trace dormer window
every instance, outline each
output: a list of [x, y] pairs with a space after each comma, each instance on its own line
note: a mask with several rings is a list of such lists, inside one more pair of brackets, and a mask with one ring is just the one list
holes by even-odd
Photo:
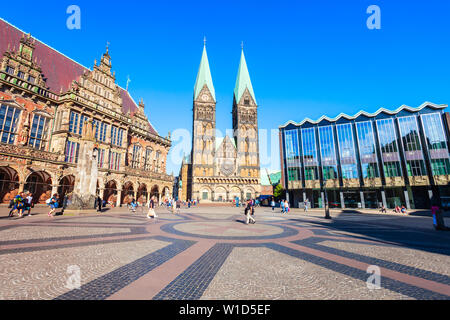
[[9, 75], [14, 75], [15, 69], [13, 67], [7, 66], [6, 69], [6, 73], [11, 74]]
[[30, 76], [28, 78], [28, 82], [33, 83], [31, 84], [35, 84], [36, 80], [34, 77]]
[[244, 99], [244, 105], [249, 105], [250, 103], [249, 99]]
[[21, 71], [20, 72], [19, 70], [18, 75], [19, 78], [24, 80], [25, 78], [25, 73]]

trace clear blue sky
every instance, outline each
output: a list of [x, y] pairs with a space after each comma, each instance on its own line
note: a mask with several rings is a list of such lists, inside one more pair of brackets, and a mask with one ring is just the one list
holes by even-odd
[[[6, 20], [88, 67], [105, 52], [105, 43], [109, 40], [113, 65], [119, 84], [125, 88], [127, 75], [131, 76], [130, 91], [135, 100], [143, 97], [150, 120], [162, 136], [179, 128], [191, 130], [193, 88], [202, 52], [203, 36], [207, 36], [207, 50], [217, 98], [217, 128], [223, 131], [231, 127], [231, 112], [234, 86], [239, 62], [241, 41], [244, 41], [246, 58], [257, 100], [259, 104], [259, 128], [264, 129], [275, 129], [289, 120], [299, 121], [306, 117], [317, 119], [323, 114], [335, 116], [341, 112], [353, 114], [362, 109], [372, 112], [381, 107], [396, 109], [402, 104], [417, 106], [426, 101], [448, 104], [450, 100], [450, 2], [442, 0], [415, 1], [399, 0], [367, 0], [227, 1], [72, 1], [9, 1], [3, 4], [1, 15]], [[81, 30], [67, 30], [66, 25], [66, 8], [75, 3], [81, 8]], [[374, 3], [381, 8], [381, 30], [368, 30], [366, 8]], [[278, 144], [272, 163], [262, 165], [274, 168], [279, 168]], [[178, 172], [179, 164], [168, 162], [168, 172]]]

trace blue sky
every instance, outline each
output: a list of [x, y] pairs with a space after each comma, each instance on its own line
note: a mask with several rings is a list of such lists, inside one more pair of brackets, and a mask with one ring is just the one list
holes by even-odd
[[[94, 59], [99, 59], [109, 41], [113, 65], [119, 85], [126, 87], [127, 74], [131, 76], [130, 91], [135, 100], [144, 99], [150, 120], [162, 137], [180, 127], [191, 131], [193, 88], [202, 52], [203, 36], [207, 36], [207, 50], [217, 98], [217, 128], [224, 131], [232, 126], [231, 112], [234, 86], [239, 62], [241, 41], [244, 41], [246, 58], [259, 107], [259, 128], [268, 130], [275, 129], [289, 120], [300, 121], [306, 117], [317, 119], [322, 115], [335, 116], [342, 112], [352, 115], [363, 109], [372, 113], [381, 107], [395, 109], [404, 104], [416, 107], [426, 101], [447, 104], [450, 100], [450, 24], [450, 2], [439, 0], [418, 1], [396, 0], [363, 0], [233, 1], [73, 1], [5, 2], [1, 14], [3, 18], [87, 67], [92, 67]], [[66, 9], [73, 3], [81, 8], [81, 30], [68, 30]], [[381, 30], [369, 30], [366, 25], [368, 6], [374, 4], [381, 8]], [[267, 149], [273, 161], [264, 161], [263, 167], [279, 168], [278, 144], [271, 145], [270, 140], [261, 142], [260, 148]], [[172, 163], [168, 158], [168, 172], [178, 172], [179, 163]]]

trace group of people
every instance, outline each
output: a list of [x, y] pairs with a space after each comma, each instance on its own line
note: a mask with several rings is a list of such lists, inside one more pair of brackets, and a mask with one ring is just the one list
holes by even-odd
[[[393, 211], [393, 212], [401, 214], [407, 214], [407, 212], [406, 207], [402, 205], [400, 208], [400, 206], [396, 206], [394, 210]], [[380, 210], [381, 213], [387, 213], [387, 210], [385, 206], [383, 204]]]
[[29, 191], [26, 195], [23, 191], [17, 195], [11, 200], [9, 208], [11, 208], [10, 212], [9, 213], [9, 217], [12, 217], [17, 213], [19, 217], [23, 217], [24, 211], [28, 211], [28, 216], [31, 216], [31, 209], [33, 206], [33, 196]]
[[[27, 211], [27, 216], [32, 216], [31, 210], [34, 206], [33, 198], [33, 194], [30, 192], [24, 193], [26, 192], [21, 192], [11, 200], [10, 207], [11, 209], [9, 213], [9, 217], [13, 217], [17, 213], [19, 218], [24, 216], [24, 212]], [[50, 210], [48, 213], [48, 217], [53, 217], [56, 211], [59, 206], [59, 197], [56, 193], [46, 201], [46, 205], [50, 206]]]

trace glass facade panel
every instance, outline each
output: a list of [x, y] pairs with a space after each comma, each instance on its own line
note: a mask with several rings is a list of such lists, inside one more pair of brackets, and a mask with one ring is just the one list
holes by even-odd
[[381, 155], [385, 177], [401, 177], [402, 173], [399, 152], [397, 143], [398, 139], [397, 134], [395, 128], [393, 119], [384, 119], [376, 121], [377, 128], [379, 141], [380, 143]]
[[319, 180], [318, 171], [318, 163], [316, 143], [316, 137], [314, 128], [301, 129], [303, 157], [304, 172], [304, 176], [305, 180]]
[[427, 146], [431, 164], [432, 171], [432, 175], [450, 175], [450, 167], [449, 156], [446, 136], [443, 127], [440, 113], [433, 113], [421, 116], [423, 128], [425, 134], [425, 138], [427, 142]]
[[355, 147], [352, 128], [352, 124], [342, 124], [336, 126], [338, 142], [339, 152], [341, 162], [342, 176], [343, 179], [358, 179], [358, 173], [356, 157]]
[[373, 129], [372, 122], [369, 121], [365, 122], [360, 122], [356, 123], [356, 127], [358, 142], [360, 157], [361, 169], [363, 179], [372, 178], [379, 178], [380, 176], [378, 167], [378, 163], [376, 147], [374, 133]]
[[408, 176], [423, 176], [427, 175], [422, 151], [422, 147], [420, 141], [419, 131], [416, 116], [409, 116], [407, 117], [402, 117], [398, 118], [402, 144], [405, 156], [407, 170]]
[[338, 179], [337, 163], [334, 139], [333, 128], [332, 126], [328, 126], [324, 127], [319, 127], [319, 139], [322, 165], [323, 177], [324, 180], [334, 179]]
[[1, 142], [7, 144], [14, 144], [16, 135], [17, 126], [17, 122], [21, 111], [18, 109], [10, 106], [4, 105], [0, 105], [0, 132]]
[[301, 169], [300, 154], [298, 134], [298, 130], [286, 130], [285, 133], [285, 145], [286, 165], [288, 173], [288, 181], [301, 181]]

